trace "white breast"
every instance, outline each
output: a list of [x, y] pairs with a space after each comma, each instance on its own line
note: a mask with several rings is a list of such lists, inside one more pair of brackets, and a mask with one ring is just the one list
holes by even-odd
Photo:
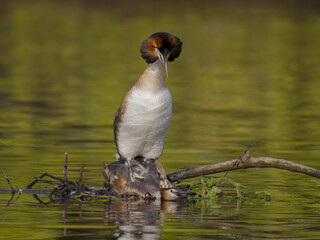
[[150, 159], [156, 159], [160, 157], [162, 153], [164, 144], [165, 136], [172, 117], [172, 100], [171, 95], [168, 89], [165, 87], [156, 92], [137, 89], [131, 93], [127, 100], [126, 110], [122, 117], [117, 136], [118, 150], [121, 156], [125, 158], [133, 158], [137, 156], [141, 156]]

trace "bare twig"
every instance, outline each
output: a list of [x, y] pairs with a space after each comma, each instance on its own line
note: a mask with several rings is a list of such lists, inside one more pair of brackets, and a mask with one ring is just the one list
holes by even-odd
[[33, 194], [33, 196], [35, 199], [39, 201], [39, 203], [43, 204], [44, 202], [37, 196], [39, 195]]
[[79, 179], [78, 184], [79, 182], [79, 188], [81, 188], [82, 182], [83, 172], [85, 165], [83, 162], [80, 166], [80, 172]]
[[239, 164], [243, 159], [243, 158], [245, 155], [250, 149], [252, 147], [258, 143], [258, 142], [262, 141], [265, 137], [262, 138], [256, 141], [247, 148], [243, 153], [237, 160], [231, 168], [227, 170], [224, 176], [225, 177], [227, 176], [228, 172], [234, 168], [234, 167], [239, 165]]
[[1, 210], [5, 210], [8, 206], [9, 207], [14, 197], [16, 192], [14, 191], [11, 192], [11, 197], [9, 201], [8, 199], [6, 206]]
[[5, 172], [5, 170], [2, 170], [5, 177], [12, 191], [12, 192], [16, 192], [16, 191], [11, 184], [10, 181]]
[[68, 155], [67, 151], [66, 153], [65, 151], [65, 163], [63, 167], [64, 179], [64, 183], [67, 187], [68, 183], [67, 170]]
[[18, 193], [19, 193], [15, 201], [17, 201], [20, 197], [22, 193], [22, 192], [19, 191]]
[[44, 173], [37, 178], [35, 176], [35, 180], [29, 184], [26, 188], [29, 189], [31, 189], [35, 183], [36, 184], [39, 180], [37, 179], [41, 179], [45, 177], [46, 176], [47, 176], [53, 179], [58, 180], [63, 183], [64, 181], [62, 178], [56, 177], [48, 173]]
[[242, 158], [243, 161], [240, 162], [239, 165], [235, 164], [239, 159], [236, 159], [218, 163], [188, 169], [168, 174], [167, 177], [169, 181], [174, 182], [180, 179], [187, 179], [197, 177], [203, 175], [218, 173], [230, 170], [244, 169], [251, 168], [275, 168], [287, 170], [289, 171], [302, 173], [311, 176], [315, 177], [320, 178], [320, 170], [303, 165], [299, 164], [286, 160], [267, 157], [251, 157], [248, 150]]
[[37, 177], [34, 178], [38, 181], [42, 181], [41, 182], [53, 185], [56, 185], [56, 183], [51, 181], [47, 180]]

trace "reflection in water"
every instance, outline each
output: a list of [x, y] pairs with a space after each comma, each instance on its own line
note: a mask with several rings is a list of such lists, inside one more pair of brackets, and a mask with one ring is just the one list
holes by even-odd
[[161, 229], [160, 225], [165, 221], [165, 217], [166, 211], [172, 211], [178, 205], [174, 202], [170, 202], [165, 205], [163, 209], [161, 209], [161, 201], [154, 201], [150, 202], [140, 201], [133, 202], [119, 201], [110, 203], [108, 209], [105, 213], [105, 225], [115, 225], [119, 227], [115, 234], [119, 239], [160, 239]]
[[[207, 226], [209, 224], [214, 231], [205, 228], [206, 230], [202, 229], [202, 234], [206, 235], [207, 234], [217, 236], [235, 237], [233, 233], [228, 233], [228, 230], [235, 228], [234, 223], [230, 222], [231, 219], [236, 220], [239, 214], [240, 206], [239, 201], [233, 202], [223, 203], [223, 205], [215, 200], [205, 200], [196, 202], [184, 201], [155, 201], [151, 202], [139, 201], [134, 202], [120, 201], [116, 201], [108, 203], [108, 209], [104, 215], [104, 224], [108, 226], [117, 226], [118, 228], [113, 235], [119, 239], [158, 239], [163, 236], [165, 231], [167, 230], [162, 227], [169, 222], [174, 222], [176, 231], [178, 232], [185, 227], [184, 221], [186, 220], [185, 217], [192, 216], [188, 221], [188, 224], [195, 226], [195, 232], [197, 227], [202, 228], [201, 225]], [[237, 237], [243, 237], [240, 233]]]
[[[245, 200], [240, 204], [236, 201], [225, 201], [207, 200], [174, 202], [166, 201], [149, 202], [139, 201], [132, 202], [116, 200], [105, 203], [100, 202], [90, 203], [49, 203], [44, 196], [37, 196], [43, 200], [34, 205], [35, 200], [29, 201], [25, 199], [28, 194], [23, 194], [19, 201], [13, 200], [10, 205], [2, 210], [1, 214], [4, 228], [9, 221], [18, 221], [15, 217], [11, 220], [8, 216], [24, 207], [27, 211], [23, 213], [19, 211], [19, 221], [29, 228], [34, 228], [41, 224], [47, 227], [53, 236], [59, 238], [63, 236], [70, 238], [84, 236], [88, 239], [182, 239], [192, 235], [196, 239], [205, 239], [214, 237], [216, 239], [240, 239], [275, 238], [280, 236], [304, 236], [302, 232], [292, 232], [292, 227], [299, 228], [308, 227], [314, 235], [319, 229], [319, 210], [302, 218], [293, 210], [301, 203], [289, 204], [285, 201], [279, 201], [266, 204], [263, 200], [253, 201], [249, 199]], [[2, 194], [6, 200], [10, 199], [10, 194]], [[36, 219], [30, 221], [35, 211], [37, 215]], [[27, 205], [20, 205], [19, 202], [27, 202]], [[39, 239], [35, 237], [31, 239]]]

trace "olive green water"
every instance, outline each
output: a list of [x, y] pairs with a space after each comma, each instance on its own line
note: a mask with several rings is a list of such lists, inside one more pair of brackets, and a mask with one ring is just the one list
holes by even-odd
[[[104, 180], [101, 171], [103, 161], [114, 162], [115, 147], [112, 126], [114, 115], [126, 92], [147, 66], [139, 54], [140, 43], [155, 31], [167, 31], [180, 37], [183, 43], [182, 55], [169, 65], [169, 77], [167, 84], [173, 97], [173, 118], [168, 131], [162, 162], [168, 172], [238, 158], [251, 143], [262, 137], [267, 138], [252, 149], [252, 155], [287, 159], [320, 169], [320, 64], [320, 1], [224, 1], [169, 1], [138, 3], [127, 1], [108, 2], [94, 1], [8, 1], [0, 3], [0, 168], [4, 169], [14, 185], [23, 188], [32, 181], [34, 177], [46, 172], [61, 176], [65, 150], [69, 153], [69, 177], [77, 180], [79, 165], [85, 160], [84, 180], [88, 185], [102, 186]], [[320, 239], [320, 185], [318, 179], [295, 173], [273, 169], [249, 169], [230, 172], [229, 177], [255, 191], [268, 190], [274, 198], [269, 202], [252, 200], [223, 202], [209, 201], [153, 204], [114, 202], [110, 203], [98, 202], [65, 205], [51, 202], [46, 196], [39, 196], [41, 201], [26, 193], [9, 202], [11, 194], [0, 194], [0, 239], [183, 239]], [[0, 176], [0, 188], [8, 188], [5, 178]]]

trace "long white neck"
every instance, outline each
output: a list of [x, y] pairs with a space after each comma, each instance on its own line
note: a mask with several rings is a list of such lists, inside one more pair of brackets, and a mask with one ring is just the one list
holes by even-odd
[[137, 81], [135, 85], [135, 87], [141, 89], [141, 90], [158, 91], [164, 88], [166, 88], [165, 79], [162, 68], [161, 63], [159, 59], [153, 63], [149, 64], [145, 70]]
[[122, 158], [127, 159], [139, 156], [149, 159], [156, 159], [160, 157], [162, 153], [164, 145], [165, 135], [171, 120], [172, 112], [172, 100], [171, 95], [165, 83], [165, 80], [160, 60], [148, 65], [146, 69], [135, 84], [127, 94], [123, 103], [118, 111], [120, 121], [116, 124], [115, 131], [118, 151]]

